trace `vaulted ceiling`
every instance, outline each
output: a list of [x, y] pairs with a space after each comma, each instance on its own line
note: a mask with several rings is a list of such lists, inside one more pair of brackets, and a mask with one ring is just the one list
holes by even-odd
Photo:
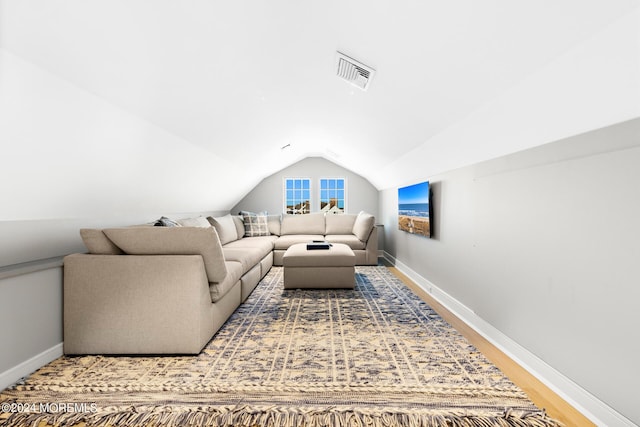
[[[254, 182], [306, 156], [323, 156], [360, 174], [382, 189], [389, 183], [389, 172], [402, 170], [402, 159], [426, 148], [439, 136], [617, 21], [639, 9], [638, 0], [586, 1], [582, 0], [494, 1], [459, 0], [453, 1], [223, 1], [200, 0], [178, 1], [113, 0], [105, 1], [67, 0], [2, 0], [0, 47], [83, 90], [162, 129], [188, 143], [211, 152], [254, 177]], [[341, 51], [377, 70], [368, 90], [362, 91], [335, 76], [335, 51]], [[482, 151], [477, 141], [466, 141], [456, 146], [453, 154], [435, 144], [428, 154], [437, 159], [441, 151], [447, 167], [456, 167], [477, 158], [451, 160], [465, 150]], [[504, 144], [486, 155], [493, 156], [519, 149]]]

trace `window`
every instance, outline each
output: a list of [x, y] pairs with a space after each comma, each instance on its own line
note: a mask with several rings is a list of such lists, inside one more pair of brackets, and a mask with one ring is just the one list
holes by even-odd
[[307, 178], [285, 178], [284, 192], [285, 194], [285, 201], [284, 212], [287, 214], [308, 214], [311, 210], [311, 180]]
[[322, 178], [320, 181], [320, 209], [322, 212], [334, 214], [340, 214], [345, 212], [345, 202], [346, 198], [345, 195], [346, 187], [344, 178]]

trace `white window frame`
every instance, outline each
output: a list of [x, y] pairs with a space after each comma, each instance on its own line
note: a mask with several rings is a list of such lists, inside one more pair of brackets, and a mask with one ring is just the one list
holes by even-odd
[[[283, 190], [283, 214], [308, 214], [312, 212], [313, 202], [313, 182], [311, 178], [307, 177], [284, 177], [282, 186]], [[288, 208], [288, 190], [287, 185], [288, 181], [308, 181], [309, 185], [309, 196], [308, 203], [309, 201], [308, 211], [305, 212], [289, 213]], [[295, 193], [293, 197], [294, 202], [300, 200], [301, 202], [302, 197], [299, 199], [295, 198]], [[301, 187], [301, 191], [305, 190]], [[294, 191], [297, 189], [291, 189]]]
[[320, 212], [325, 212], [322, 207], [322, 189], [323, 191], [322, 184], [322, 180], [342, 180], [344, 185], [343, 186], [344, 196], [343, 201], [344, 205], [342, 211], [342, 212], [331, 211], [327, 211], [327, 213], [330, 212], [334, 214], [343, 213], [347, 213], [347, 208], [348, 208], [347, 204], [348, 186], [347, 178], [340, 176], [331, 176], [329, 177], [320, 177], [318, 180], [318, 190], [317, 194], [318, 198], [318, 205]]

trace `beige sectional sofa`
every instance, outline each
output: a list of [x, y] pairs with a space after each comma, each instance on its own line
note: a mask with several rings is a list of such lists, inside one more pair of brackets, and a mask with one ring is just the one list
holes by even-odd
[[344, 243], [352, 248], [358, 265], [377, 265], [377, 233], [373, 216], [362, 212], [357, 214], [328, 215], [320, 214], [273, 216], [266, 217], [251, 215], [184, 219], [181, 227], [163, 227], [141, 226], [105, 229], [82, 229], [81, 235], [89, 253], [68, 255], [64, 260], [64, 354], [197, 354], [235, 310], [249, 295], [273, 265], [282, 265], [282, 255], [293, 244], [317, 240]]

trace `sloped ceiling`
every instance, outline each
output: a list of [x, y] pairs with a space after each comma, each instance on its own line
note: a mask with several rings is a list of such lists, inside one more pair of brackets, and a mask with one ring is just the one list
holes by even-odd
[[[223, 158], [229, 167], [251, 174], [253, 183], [307, 156], [321, 156], [361, 174], [380, 189], [389, 184], [384, 168], [429, 141], [535, 72], [638, 7], [638, 0], [585, 1], [581, 0], [508, 1], [325, 1], [307, 2], [295, 0], [261, 1], [55, 0], [1, 1], [0, 46], [13, 54], [181, 139]], [[377, 70], [369, 89], [365, 93], [334, 76], [335, 51], [342, 51]]]

